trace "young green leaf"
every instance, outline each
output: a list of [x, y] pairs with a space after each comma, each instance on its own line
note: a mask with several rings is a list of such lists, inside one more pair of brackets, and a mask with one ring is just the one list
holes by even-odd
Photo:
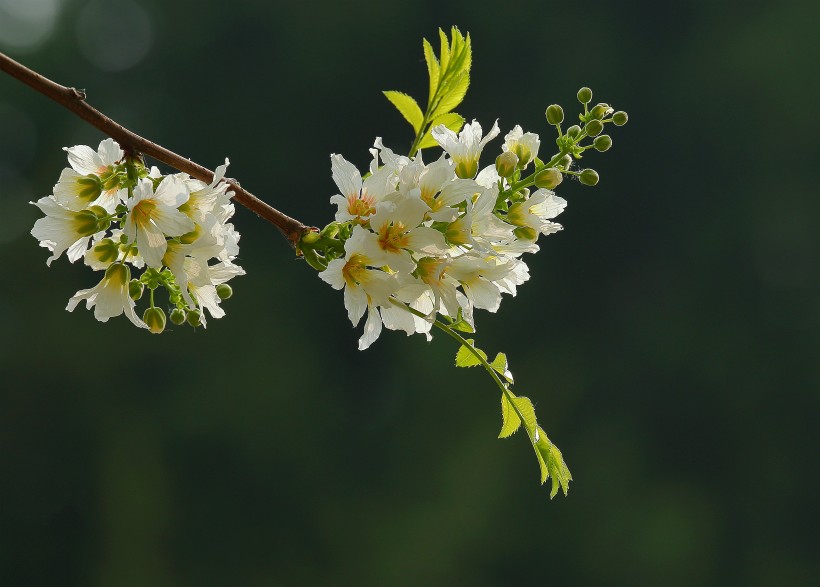
[[491, 363], [492, 368], [503, 377], [510, 383], [514, 383], [513, 377], [511, 372], [509, 371], [507, 359], [505, 353], [498, 353], [495, 359]]
[[534, 428], [536, 420], [533, 405], [527, 397], [517, 397], [513, 393], [508, 391], [507, 393], [502, 393], [501, 403], [502, 407], [502, 427], [498, 437], [501, 438], [507, 438], [517, 431], [522, 422], [521, 416], [524, 416], [525, 427], [528, 431]]
[[572, 479], [570, 472], [563, 459], [561, 451], [553, 444], [549, 440], [543, 430], [538, 427], [539, 437], [536, 447], [542, 469], [542, 485], [548, 476], [552, 478], [552, 485], [550, 495], [551, 500], [558, 493], [559, 486], [567, 496], [569, 483]]
[[463, 316], [462, 309], [458, 308], [458, 314], [456, 320], [452, 322], [449, 326], [454, 329], [463, 332], [470, 333], [474, 333], [475, 329], [465, 320]]
[[458, 106], [463, 100], [468, 89], [470, 80], [469, 71], [463, 71], [454, 78], [452, 82], [447, 84], [446, 91], [438, 103], [433, 113], [434, 117], [450, 112]]
[[419, 145], [419, 149], [431, 148], [439, 146], [431, 133], [433, 128], [443, 123], [451, 131], [458, 133], [464, 125], [465, 119], [457, 113], [452, 112], [437, 116], [432, 122]]
[[[482, 364], [480, 360], [473, 353], [467, 346], [462, 345], [457, 352], [455, 364], [459, 367], [474, 367]], [[470, 345], [486, 360], [487, 356], [483, 351], [474, 346], [474, 340], [468, 339], [466, 342]]]
[[427, 64], [429, 80], [429, 89], [428, 104], [430, 103], [438, 90], [440, 66], [431, 44], [425, 39], [423, 39], [423, 46], [425, 59]]
[[395, 91], [384, 91], [383, 93], [388, 99], [399, 111], [403, 116], [411, 125], [417, 134], [420, 130], [424, 121], [424, 116], [416, 101], [410, 96], [401, 92]]

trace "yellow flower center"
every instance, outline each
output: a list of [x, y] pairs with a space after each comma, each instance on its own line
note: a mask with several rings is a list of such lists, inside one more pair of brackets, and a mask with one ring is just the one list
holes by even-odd
[[397, 222], [392, 224], [386, 224], [380, 227], [378, 233], [379, 234], [378, 243], [381, 249], [387, 252], [393, 253], [397, 253], [403, 249], [408, 248], [410, 239], [409, 235], [406, 234], [407, 228], [402, 222]]

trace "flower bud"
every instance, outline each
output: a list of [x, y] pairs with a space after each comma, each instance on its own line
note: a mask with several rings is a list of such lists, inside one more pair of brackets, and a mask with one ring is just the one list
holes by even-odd
[[148, 327], [151, 333], [156, 334], [162, 333], [164, 331], [166, 323], [166, 317], [164, 311], [158, 307], [151, 307], [146, 309], [145, 313], [143, 315], [143, 320]]
[[564, 114], [562, 109], [560, 105], [554, 104], [549, 106], [546, 110], [546, 117], [549, 124], [553, 125], [557, 125], [563, 122], [564, 118]]
[[185, 311], [179, 308], [174, 308], [171, 312], [169, 318], [172, 323], [177, 326], [181, 325], [185, 322], [186, 318]]
[[197, 327], [201, 325], [201, 312], [198, 310], [191, 310], [186, 314], [186, 319], [189, 325], [193, 327]]
[[225, 300], [229, 299], [232, 295], [232, 289], [230, 285], [224, 283], [216, 286], [216, 291], [217, 295], [221, 300]]
[[573, 125], [567, 129], [566, 134], [572, 138], [575, 138], [580, 134], [581, 130], [580, 126], [576, 125]]
[[540, 188], [553, 189], [559, 185], [562, 181], [563, 177], [561, 173], [558, 169], [553, 167], [549, 168], [545, 168], [536, 173], [534, 180], [536, 187]]
[[579, 174], [579, 179], [582, 184], [590, 186], [595, 186], [599, 180], [599, 176], [597, 172], [592, 169], [585, 169]]
[[594, 148], [600, 152], [604, 152], [608, 150], [612, 145], [612, 138], [608, 135], [600, 135], [595, 138], [593, 142]]
[[138, 280], [135, 279], [130, 281], [129, 286], [129, 296], [135, 301], [139, 300], [142, 296], [144, 291], [144, 284]]
[[577, 97], [580, 103], [587, 104], [591, 102], [592, 96], [592, 90], [587, 87], [583, 87], [578, 90]]
[[608, 104], [604, 103], [598, 103], [591, 111], [592, 117], [595, 119], [600, 120], [604, 118], [608, 114], [612, 112], [613, 110]]
[[302, 236], [301, 239], [302, 242], [309, 245], [318, 242], [320, 239], [320, 234], [315, 231], [309, 231]]
[[612, 118], [613, 122], [616, 126], [622, 126], [626, 124], [628, 120], [628, 116], [626, 112], [622, 111], [619, 111], [614, 113]]
[[584, 126], [588, 136], [594, 137], [598, 135], [602, 132], [603, 128], [603, 124], [598, 119], [592, 119]]
[[565, 170], [570, 168], [572, 164], [573, 160], [571, 155], [567, 154], [558, 162], [557, 166]]
[[537, 240], [539, 233], [534, 229], [528, 226], [517, 227], [513, 232], [516, 237], [521, 240], [526, 240], [533, 241]]
[[499, 155], [496, 159], [495, 166], [496, 164], [496, 169], [500, 177], [507, 178], [512, 176], [519, 161], [518, 157], [515, 153], [507, 151]]

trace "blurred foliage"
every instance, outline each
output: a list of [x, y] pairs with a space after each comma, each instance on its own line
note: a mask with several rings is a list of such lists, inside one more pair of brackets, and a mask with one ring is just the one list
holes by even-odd
[[611, 154], [594, 162], [602, 180], [595, 190], [567, 181], [558, 190], [569, 202], [562, 233], [543, 240], [544, 252], [531, 260], [532, 279], [498, 315], [479, 318], [483, 338], [510, 354], [519, 386], [536, 404], [541, 420], [559, 442], [576, 480], [568, 499], [547, 501], [528, 453], [496, 439], [498, 404], [495, 389], [475, 370], [455, 372], [450, 342], [439, 336], [430, 344], [393, 333], [359, 354], [339, 296], [296, 260], [277, 232], [242, 209], [236, 214], [247, 276], [237, 279], [226, 317], [198, 333], [186, 329], [153, 338], [120, 319], [102, 326], [87, 313], [61, 310], [92, 273], [63, 262], [46, 269], [46, 254], [27, 233], [38, 213], [26, 203], [48, 193], [65, 161], [61, 146], [98, 143], [99, 133], [9, 78], [0, 78], [0, 500], [0, 585], [508, 585], [523, 580], [584, 585], [817, 585], [820, 581], [816, 460], [820, 425], [820, 232], [812, 222], [820, 213], [813, 171], [818, 154], [816, 106], [819, 4], [805, 0], [717, 3], [702, 0], [666, 5], [639, 0], [616, 3], [506, 4], [480, 10], [472, 3], [267, 2], [248, 0], [230, 5], [152, 0], [66, 0], [43, 44], [0, 49], [58, 81], [86, 89], [91, 103], [132, 129], [212, 168], [229, 155], [232, 175], [270, 203], [308, 223], [320, 225], [331, 219], [329, 154], [337, 151], [363, 168], [376, 133], [399, 152], [409, 148], [406, 129], [380, 91], [390, 86], [423, 96], [427, 68], [419, 56], [421, 37], [455, 24], [473, 40], [472, 90], [459, 110], [464, 116], [549, 135], [542, 114], [549, 103], [571, 103], [578, 88], [588, 84], [631, 115]]

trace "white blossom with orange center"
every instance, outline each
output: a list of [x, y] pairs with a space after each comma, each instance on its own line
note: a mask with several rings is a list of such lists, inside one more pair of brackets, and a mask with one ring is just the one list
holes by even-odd
[[365, 350], [378, 338], [382, 328], [382, 322], [378, 306], [390, 306], [390, 296], [395, 293], [399, 287], [399, 283], [395, 276], [374, 268], [378, 266], [362, 249], [368, 235], [372, 233], [357, 225], [353, 230], [351, 237], [345, 242], [345, 258], [330, 260], [326, 270], [319, 273], [319, 277], [336, 289], [344, 289], [344, 303], [353, 326], [357, 325], [366, 311], [368, 315], [363, 336], [359, 339], [359, 350]]
[[442, 233], [430, 227], [421, 226], [424, 216], [431, 208], [417, 196], [409, 194], [397, 203], [386, 201], [379, 204], [375, 213], [370, 220], [371, 232], [365, 232], [363, 250], [376, 266], [387, 266], [393, 271], [410, 274], [416, 266], [411, 253], [442, 254], [446, 249], [446, 244]]
[[341, 193], [331, 197], [330, 202], [338, 207], [335, 217], [338, 222], [353, 221], [362, 225], [376, 210], [376, 204], [381, 201], [386, 195], [395, 191], [395, 168], [391, 165], [378, 166], [378, 152], [372, 148], [374, 158], [371, 164], [371, 174], [363, 181], [360, 173], [356, 167], [338, 154], [331, 155], [331, 163], [333, 179]]
[[124, 223], [123, 232], [132, 241], [136, 241], [139, 252], [149, 267], [162, 268], [162, 259], [166, 251], [167, 245], [166, 237], [177, 237], [195, 230], [195, 223], [178, 208], [187, 201], [189, 194], [184, 182], [178, 176], [166, 176], [154, 192], [150, 180], [141, 179], [133, 191], [133, 197], [127, 202], [129, 211]]

